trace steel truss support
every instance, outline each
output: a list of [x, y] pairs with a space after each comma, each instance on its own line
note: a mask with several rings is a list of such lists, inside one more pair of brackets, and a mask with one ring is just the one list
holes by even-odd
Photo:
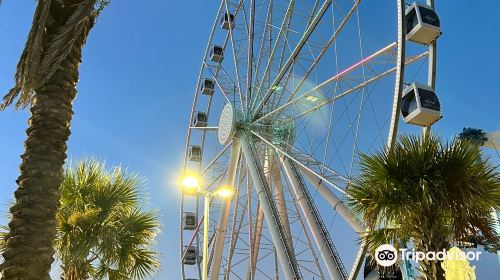
[[264, 215], [263, 210], [259, 202], [257, 209], [257, 217], [255, 222], [255, 226], [254, 235], [251, 237], [253, 241], [249, 244], [252, 246], [252, 253], [247, 273], [247, 280], [251, 280], [255, 279], [255, 272], [259, 253], [260, 249], [260, 243], [262, 234]]
[[[365, 228], [361, 222], [347, 206], [325, 185], [323, 179], [320, 178], [315, 174], [304, 168], [300, 168], [307, 179], [317, 190], [320, 194], [345, 221], [347, 221], [356, 232], [361, 235], [365, 232]], [[349, 276], [349, 279], [356, 279], [358, 273], [363, 262], [366, 251], [366, 244], [364, 240], [362, 240], [359, 251], [355, 260], [353, 267]]]
[[332, 207], [344, 220], [348, 222], [351, 227], [359, 234], [365, 233], [365, 228], [359, 220], [349, 208], [343, 203], [341, 199], [334, 194], [324, 183], [323, 179], [319, 178], [318, 176], [307, 169], [299, 167], [309, 182], [315, 187], [318, 192]]
[[338, 253], [331, 239], [311, 197], [302, 179], [302, 177], [294, 163], [283, 154], [280, 159], [298, 202], [307, 223], [329, 272], [331, 279], [348, 279], [347, 273]]
[[360, 245], [358, 253], [355, 260], [351, 271], [349, 276], [349, 280], [354, 280], [356, 279], [365, 258], [367, 250], [367, 245], [366, 240], [363, 239]]
[[[219, 276], [221, 262], [227, 228], [228, 219], [230, 210], [231, 200], [228, 199], [223, 202], [221, 210], [220, 218], [216, 233], [216, 238], [214, 246], [214, 256], [212, 264], [210, 271], [210, 279], [217, 280]], [[227, 171], [226, 185], [234, 187], [235, 178], [239, 159], [241, 151], [239, 142], [236, 138], [233, 142], [231, 149], [231, 154], [229, 163]]]
[[244, 131], [239, 133], [242, 148], [254, 185], [258, 198], [271, 234], [274, 246], [275, 246], [279, 261], [284, 273], [286, 279], [302, 279], [302, 276], [294, 254], [292, 250], [285, 240], [286, 240], [286, 233], [282, 224], [279, 218], [279, 214], [269, 186], [267, 182], [262, 168], [256, 158], [256, 152], [252, 142], [252, 135], [247, 136]]
[[284, 227], [285, 231], [287, 235], [287, 241], [292, 247], [293, 245], [291, 231], [289, 223], [288, 212], [284, 192], [283, 185], [281, 181], [281, 174], [280, 169], [278, 163], [275, 158], [275, 152], [268, 148], [271, 166], [270, 164], [270, 172], [269, 181], [273, 180], [274, 188], [274, 193], [277, 206], [280, 218], [280, 220]]

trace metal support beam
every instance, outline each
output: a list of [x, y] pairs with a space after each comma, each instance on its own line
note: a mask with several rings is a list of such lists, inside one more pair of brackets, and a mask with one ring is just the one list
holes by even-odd
[[281, 180], [281, 173], [279, 168], [278, 163], [275, 159], [275, 153], [269, 149], [270, 154], [269, 155], [271, 164], [269, 173], [270, 171], [269, 181], [273, 180], [272, 181], [274, 185], [274, 193], [277, 206], [281, 223], [283, 224], [285, 231], [287, 235], [287, 241], [293, 249], [293, 245], [291, 231], [289, 223], [288, 212], [283, 187]]
[[329, 237], [329, 235], [319, 214], [306, 187], [299, 177], [301, 176], [294, 164], [286, 156], [282, 155], [280, 159], [286, 173], [303, 214], [323, 259], [329, 272], [331, 279], [347, 279], [347, 274], [333, 243]]
[[296, 59], [303, 47], [308, 40], [310, 36], [315, 29], [320, 20], [328, 9], [332, 1], [330, 0], [325, 0], [324, 4], [323, 4], [318, 13], [314, 18], [311, 23], [307, 28], [302, 37], [297, 44], [297, 45], [290, 55], [288, 59], [279, 72], [272, 83], [253, 113], [252, 117], [256, 116], [262, 109], [274, 91], [276, 86], [278, 85], [285, 74], [289, 69], [292, 64]]
[[324, 183], [324, 181], [315, 174], [311, 172], [307, 169], [299, 167], [309, 182], [316, 188], [318, 192], [333, 208], [344, 220], [348, 222], [355, 231], [360, 234], [365, 232], [365, 228], [359, 220], [349, 208], [343, 203], [341, 199], [334, 194]]
[[[214, 246], [214, 256], [212, 264], [210, 271], [210, 279], [216, 280], [218, 279], [224, 246], [224, 242], [226, 234], [227, 228], [228, 219], [230, 210], [231, 200], [228, 199], [223, 202], [221, 210], [221, 214], [218, 225], [216, 233], [216, 240]], [[226, 184], [228, 186], [234, 186], [239, 157], [241, 152], [240, 145], [239, 141], [236, 138], [233, 142], [231, 149], [231, 156], [228, 167], [227, 171]]]
[[353, 280], [357, 279], [357, 276], [360, 270], [364, 260], [367, 250], [367, 244], [366, 240], [363, 239], [360, 245], [359, 250], [353, 265], [351, 272], [349, 276], [349, 280]]
[[302, 277], [295, 256], [285, 240], [286, 234], [283, 226], [280, 221], [276, 205], [262, 170], [256, 158], [256, 152], [252, 142], [251, 135], [247, 135], [242, 130], [239, 134], [243, 152], [252, 178], [253, 180], [255, 189], [266, 219], [277, 254], [286, 279], [302, 279]]
[[259, 203], [257, 210], [257, 217], [255, 223], [255, 227], [254, 234], [252, 238], [252, 243], [251, 241], [250, 246], [252, 246], [252, 253], [247, 273], [247, 280], [251, 280], [255, 279], [255, 273], [258, 257], [258, 256], [260, 249], [260, 243], [262, 234], [264, 215], [262, 208]]

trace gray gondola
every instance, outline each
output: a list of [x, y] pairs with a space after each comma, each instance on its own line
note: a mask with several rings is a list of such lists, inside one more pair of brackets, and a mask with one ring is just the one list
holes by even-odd
[[213, 45], [210, 52], [210, 60], [214, 62], [220, 63], [223, 61], [224, 57], [224, 51], [222, 46], [217, 45]]
[[234, 27], [234, 22], [235, 16], [232, 14], [228, 12], [226, 12], [221, 18], [221, 28], [226, 30], [233, 29]]
[[182, 220], [183, 230], [192, 230], [196, 229], [197, 223], [197, 221], [195, 213], [189, 212], [185, 212], [184, 214], [183, 212]]
[[202, 79], [200, 87], [201, 92], [206, 95], [213, 95], [214, 91], [215, 85], [213, 80], [208, 78], [204, 78], [206, 79]]
[[188, 157], [189, 155], [189, 160], [195, 162], [201, 162], [202, 156], [202, 154], [200, 146], [192, 145], [194, 146], [190, 146], [189, 152]]
[[202, 112], [195, 112], [194, 118], [193, 121], [193, 126], [196, 127], [206, 127], [207, 125], [208, 118], [206, 113]]
[[199, 259], [197, 251], [195, 247], [191, 245], [192, 246], [188, 246], [185, 250], [183, 263], [187, 265], [192, 265], [196, 264], [198, 259]]
[[428, 126], [433, 124], [442, 118], [440, 103], [438, 98], [433, 89], [426, 85], [416, 83], [412, 83], [411, 85], [407, 86], [403, 92], [401, 107], [401, 112], [406, 123], [409, 123], [422, 126]]
[[435, 12], [430, 6], [418, 3], [412, 3], [406, 10], [406, 29], [407, 33], [406, 38], [411, 41], [422, 44], [428, 45], [435, 41], [439, 37], [441, 33], [440, 25], [440, 21], [438, 16]]

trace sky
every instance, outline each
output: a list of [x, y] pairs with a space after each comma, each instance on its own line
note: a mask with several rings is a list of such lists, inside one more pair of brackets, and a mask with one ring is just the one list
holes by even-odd
[[[140, 174], [146, 179], [144, 188], [148, 195], [147, 207], [159, 210], [162, 229], [157, 246], [161, 254], [161, 269], [153, 279], [172, 279], [173, 275], [179, 275], [178, 254], [178, 230], [179, 192], [174, 182], [180, 171], [183, 158], [186, 132], [196, 80], [210, 28], [219, 5], [218, 1], [163, 1], [159, 0], [141, 1], [113, 1], [100, 17], [85, 46], [78, 87], [78, 95], [74, 104], [74, 115], [68, 147], [68, 160], [78, 160], [90, 155], [107, 162], [108, 166], [120, 165]], [[497, 22], [500, 17], [500, 2], [494, 1], [481, 5], [469, 0], [454, 1], [436, 1], [444, 32], [439, 40], [437, 84], [445, 117], [433, 129], [447, 139], [467, 127], [481, 128], [487, 131], [500, 130], [500, 107], [497, 99], [499, 95], [500, 66], [500, 29]], [[0, 96], [12, 88], [15, 69], [30, 28], [36, 0], [3, 0], [0, 9]], [[19, 111], [9, 108], [0, 113], [0, 212], [7, 213], [7, 205], [13, 197], [27, 125], [28, 111]], [[493, 279], [500, 266], [493, 255], [478, 264], [478, 279]], [[0, 217], [0, 222], [5, 223], [5, 217]]]

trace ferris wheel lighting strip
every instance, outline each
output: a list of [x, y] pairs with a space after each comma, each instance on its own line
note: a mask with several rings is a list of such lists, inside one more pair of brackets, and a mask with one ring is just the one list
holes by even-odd
[[319, 90], [327, 85], [333, 81], [338, 80], [346, 74], [351, 72], [355, 69], [371, 61], [375, 58], [384, 53], [388, 52], [396, 46], [395, 42], [376, 52], [357, 63], [349, 67], [332, 77], [323, 82], [312, 89], [290, 101], [277, 108], [266, 115], [256, 121], [261, 121], [282, 110], [290, 105], [295, 103], [306, 96], [310, 95], [311, 93]]
[[[339, 25], [335, 31], [316, 58], [303, 77], [297, 86], [294, 91], [290, 96], [288, 100], [289, 102], [302, 86], [311, 73], [331, 45], [335, 40], [340, 32], [344, 29], [344, 27], [357, 9], [362, 0], [357, 0], [359, 1], [355, 1], [352, 7]], [[267, 100], [263, 100], [259, 106], [255, 115], [259, 113], [261, 106]], [[271, 86], [271, 90], [266, 93], [266, 97], [269, 93], [269, 97], [274, 91]], [[281, 80], [276, 80], [278, 85]], [[335, 6], [339, 5], [334, 1]], [[297, 56], [294, 57], [294, 61]], [[261, 88], [259, 88], [260, 93]], [[311, 23], [313, 19], [311, 19]]]
[[[349, 94], [362, 88], [375, 81], [392, 73], [397, 70], [397, 66], [390, 69], [372, 78], [361, 83], [356, 86], [341, 93], [331, 98], [327, 99], [297, 116], [293, 117], [296, 119], [310, 112], [318, 109], [323, 106], [332, 102]], [[341, 76], [337, 76], [336, 79], [331, 78], [319, 85], [313, 89], [273, 110], [254, 122], [259, 122], [263, 120], [267, 119], [271, 116], [279, 112], [296, 103], [313, 92], [323, 87], [328, 83], [341, 78]], [[419, 60], [424, 57], [428, 56], [428, 52], [424, 52], [420, 54], [412, 57], [407, 58], [405, 65], [411, 64]], [[365, 61], [366, 64], [369, 61]]]

